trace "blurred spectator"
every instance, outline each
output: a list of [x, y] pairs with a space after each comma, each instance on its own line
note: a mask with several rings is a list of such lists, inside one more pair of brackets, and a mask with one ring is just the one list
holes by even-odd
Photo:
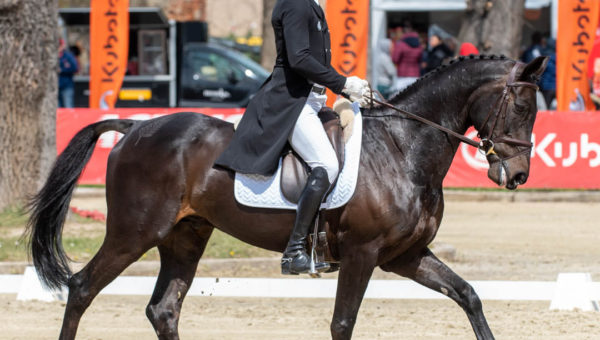
[[542, 55], [550, 57], [545, 71], [542, 75], [540, 81], [540, 89], [543, 95], [546, 106], [548, 109], [552, 109], [553, 107], [552, 103], [555, 98], [556, 94], [556, 63], [555, 40], [548, 37], [546, 44], [546, 48], [542, 51]]
[[377, 61], [375, 65], [377, 78], [377, 90], [386, 98], [388, 97], [390, 89], [396, 76], [396, 67], [392, 61], [391, 54], [393, 46], [393, 42], [388, 39], [382, 39], [378, 44], [378, 49], [375, 56]]
[[59, 77], [58, 100], [58, 107], [65, 108], [74, 108], [74, 87], [73, 76], [78, 70], [78, 64], [75, 57], [66, 47], [65, 40], [61, 39], [59, 41], [59, 64], [60, 70]]
[[392, 27], [388, 29], [388, 35], [390, 40], [394, 43], [400, 39], [403, 33], [403, 31], [401, 27]]
[[465, 42], [461, 44], [459, 51], [459, 56], [478, 55], [479, 53], [478, 49], [472, 43], [468, 42]]
[[593, 72], [590, 78], [591, 85], [591, 89], [590, 98], [593, 102], [597, 111], [600, 107], [600, 58], [595, 58], [593, 62]]
[[522, 53], [521, 60], [526, 63], [530, 62], [536, 58], [542, 55], [544, 38], [540, 32], [537, 31], [532, 34], [531, 39], [532, 40], [531, 45]]
[[138, 58], [136, 57], [132, 57], [127, 63], [126, 75], [139, 75], [139, 73], [138, 69], [139, 65]]
[[452, 57], [455, 56], [457, 48], [457, 42], [455, 38], [451, 36], [447, 36], [449, 37], [443, 38], [443, 42], [448, 48], [451, 52], [452, 53]]
[[595, 39], [594, 44], [589, 55], [588, 64], [587, 77], [590, 83], [590, 98], [596, 106], [596, 110], [600, 109], [600, 31], [596, 31], [596, 35]]
[[428, 49], [426, 64], [424, 69], [425, 73], [429, 72], [433, 70], [439, 66], [447, 59], [453, 57], [453, 53], [449, 47], [444, 44], [441, 38], [438, 34], [432, 34], [429, 38], [429, 51]]
[[418, 34], [414, 31], [410, 22], [406, 22], [403, 26], [403, 34], [400, 40], [395, 43], [392, 58], [393, 62], [396, 63], [398, 80], [394, 90], [400, 90], [411, 84], [413, 82], [420, 76], [420, 63], [422, 56], [423, 47], [421, 45]]
[[[81, 49], [79, 45], [77, 44], [73, 44], [68, 47], [68, 49], [72, 54], [75, 58], [77, 62], [78, 67], [78, 69], [80, 64], [81, 66], [80, 57], [81, 53]], [[79, 73], [79, 68], [78, 71]]]

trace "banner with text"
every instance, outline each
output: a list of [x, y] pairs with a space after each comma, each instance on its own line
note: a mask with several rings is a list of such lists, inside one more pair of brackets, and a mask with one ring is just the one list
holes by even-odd
[[128, 56], [129, 40], [129, 0], [92, 0], [90, 6], [90, 58], [89, 107], [104, 109], [114, 108], [117, 98], [126, 70]]
[[[532, 140], [534, 144], [531, 157], [530, 176], [523, 188], [560, 188], [583, 189], [600, 189], [600, 123], [600, 112], [569, 112], [549, 111], [538, 113], [533, 132]], [[488, 165], [484, 156], [474, 148], [465, 144], [461, 144], [449, 172], [444, 181], [444, 186], [455, 187], [496, 187], [496, 184], [487, 178]], [[472, 128], [466, 133], [470, 137], [476, 137], [476, 132]]]
[[[369, 32], [369, 0], [354, 0], [352, 1], [328, 1], [326, 7], [326, 16], [327, 22], [330, 28], [331, 48], [332, 57], [331, 64], [340, 74], [346, 77], [355, 76], [365, 79], [367, 75], [367, 67]], [[336, 97], [329, 91], [329, 97], [328, 103], [331, 107]]]
[[[532, 152], [530, 175], [525, 188], [559, 188], [600, 189], [600, 116], [600, 112], [550, 112], [539, 112], [532, 138], [534, 145]], [[183, 111], [180, 107], [173, 109], [116, 109], [107, 111], [87, 109], [59, 109], [57, 115], [57, 152], [62, 152], [72, 137], [83, 127], [101, 120], [122, 118], [143, 120]], [[458, 150], [451, 168], [444, 181], [445, 187], [496, 187], [496, 184], [487, 178], [487, 161], [476, 149], [465, 144], [461, 144]], [[119, 139], [121, 134], [113, 131], [101, 135], [92, 157], [80, 179], [81, 184], [104, 184], [106, 166], [109, 152]], [[202, 113], [232, 122], [240, 118], [245, 109], [203, 109], [185, 109], [185, 111]], [[471, 137], [475, 137], [476, 133], [472, 128], [467, 134]]]
[[582, 111], [596, 109], [590, 98], [590, 88], [587, 76], [588, 64], [598, 25], [600, 1], [596, 0], [560, 0], [558, 4], [558, 22], [556, 80], [556, 92], [558, 111]]
[[[240, 118], [245, 109], [222, 109], [202, 108], [196, 109], [180, 108], [162, 109], [125, 108], [121, 109], [104, 110], [98, 109], [58, 109], [57, 114], [56, 136], [57, 136], [56, 144], [58, 154], [62, 152], [76, 133], [87, 125], [103, 120], [112, 119], [124, 119], [145, 120], [179, 112], [194, 112], [201, 113], [232, 122], [234, 122]], [[101, 135], [97, 143], [91, 159], [79, 180], [80, 184], [104, 184], [108, 156], [111, 150], [121, 137], [120, 133], [114, 131], [110, 131]]]

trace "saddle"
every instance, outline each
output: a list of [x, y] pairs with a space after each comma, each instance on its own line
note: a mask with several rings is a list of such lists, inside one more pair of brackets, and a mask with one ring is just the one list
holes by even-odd
[[[310, 169], [306, 163], [290, 148], [283, 156], [281, 174], [281, 190], [284, 197], [290, 202], [297, 204], [301, 194], [306, 184]], [[344, 163], [344, 141], [343, 130], [339, 116], [332, 108], [324, 107], [318, 114], [329, 140], [335, 151], [337, 157], [340, 171], [343, 167]], [[335, 181], [326, 195], [325, 198], [335, 186]]]

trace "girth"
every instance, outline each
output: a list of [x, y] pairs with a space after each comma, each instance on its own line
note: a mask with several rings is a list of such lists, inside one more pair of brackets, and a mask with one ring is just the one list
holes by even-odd
[[[306, 184], [310, 168], [291, 148], [283, 157], [281, 173], [281, 190], [284, 197], [289, 201], [293, 203], [297, 203]], [[341, 126], [339, 117], [334, 110], [328, 107], [324, 107], [318, 114], [327, 135], [336, 153], [340, 171], [343, 167], [344, 161], [344, 149], [343, 131]], [[330, 191], [334, 188], [335, 183], [331, 186]]]

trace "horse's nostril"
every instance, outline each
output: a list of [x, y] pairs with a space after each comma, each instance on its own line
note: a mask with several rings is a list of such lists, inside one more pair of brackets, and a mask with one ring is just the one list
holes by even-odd
[[518, 173], [515, 177], [515, 181], [520, 184], [524, 184], [525, 183], [527, 179], [527, 175], [524, 173]]

